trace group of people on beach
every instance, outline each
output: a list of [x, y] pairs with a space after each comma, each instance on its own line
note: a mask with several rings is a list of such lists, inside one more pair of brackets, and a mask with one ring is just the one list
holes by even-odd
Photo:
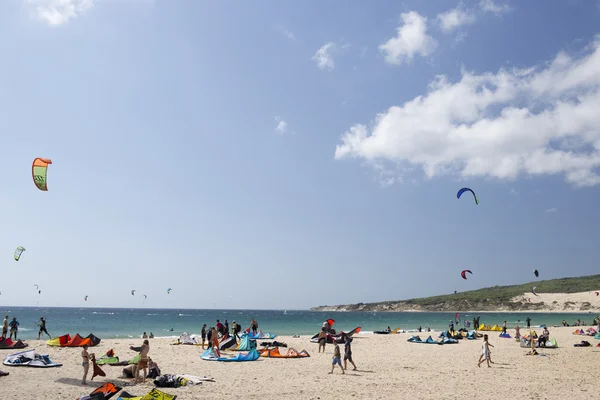
[[[9, 338], [11, 339], [18, 340], [18, 330], [20, 325], [16, 317], [13, 317], [9, 323], [9, 316], [5, 315], [2, 326], [2, 334], [0, 337], [6, 338], [10, 327], [10, 334]], [[40, 340], [40, 336], [44, 333], [51, 338], [51, 337], [47, 330], [46, 325], [46, 321], [44, 317], [40, 317], [40, 322], [38, 323], [39, 329], [38, 336], [37, 340]]]

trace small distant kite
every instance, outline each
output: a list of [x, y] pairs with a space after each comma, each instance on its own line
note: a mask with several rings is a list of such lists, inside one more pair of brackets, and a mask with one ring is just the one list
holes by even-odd
[[478, 205], [479, 203], [478, 199], [475, 193], [472, 189], [468, 188], [464, 187], [466, 188], [461, 188], [457, 193], [457, 199], [460, 199], [461, 195], [465, 192], [471, 192], [474, 198], [476, 204]]
[[85, 295], [84, 300], [87, 301], [88, 299], [88, 295]]
[[136, 290], [131, 290], [131, 294], [132, 296], [135, 295]]
[[36, 287], [36, 289], [39, 289], [39, 285], [36, 284], [32, 285]]
[[38, 294], [41, 294], [41, 290], [38, 290]]
[[538, 276], [539, 278], [539, 273], [537, 269], [534, 269], [533, 272], [537, 278]]
[[167, 295], [168, 293], [169, 295], [172, 290], [172, 288], [168, 288], [167, 291]]
[[467, 273], [473, 274], [472, 273], [470, 270], [463, 270], [461, 273], [462, 278], [466, 280], [467, 279], [466, 274]]
[[47, 182], [47, 171], [48, 165], [52, 164], [52, 161], [50, 159], [42, 158], [37, 158], [33, 160], [32, 169], [32, 175], [34, 183], [39, 190], [44, 191], [48, 191]]
[[144, 294], [144, 300], [147, 299], [147, 295]]
[[538, 295], [535, 290], [536, 290], [537, 286], [535, 286], [532, 288], [532, 292], [535, 296], [539, 296]]
[[20, 246], [18, 246], [15, 251], [14, 255], [14, 259], [17, 261], [19, 261], [20, 258], [22, 253], [26, 250], [24, 247]]

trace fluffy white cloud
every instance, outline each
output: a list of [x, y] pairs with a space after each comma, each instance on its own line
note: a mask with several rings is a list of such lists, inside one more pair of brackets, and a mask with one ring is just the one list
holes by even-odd
[[45, 21], [51, 25], [61, 25], [75, 18], [91, 8], [94, 4], [94, 0], [26, 0], [27, 4], [32, 7], [37, 17]]
[[335, 42], [328, 42], [321, 47], [315, 54], [312, 58], [312, 60], [316, 61], [317, 65], [319, 69], [324, 70], [332, 71], [335, 66], [333, 58], [331, 52], [335, 47]]
[[557, 208], [550, 208], [545, 210], [547, 211], [545, 212], [550, 213], [556, 212], [558, 211]]
[[416, 12], [410, 11], [411, 12], [401, 14], [402, 25], [397, 28], [397, 35], [379, 46], [379, 50], [383, 52], [386, 62], [398, 65], [411, 62], [415, 55], [427, 56], [433, 52], [437, 46], [437, 41], [427, 34], [427, 18], [422, 16]]
[[280, 134], [282, 134], [286, 133], [288, 129], [288, 125], [287, 122], [280, 117], [278, 116], [275, 117], [275, 122], [277, 122], [277, 127], [276, 125], [275, 131]]
[[450, 83], [445, 76], [439, 76], [431, 83], [426, 93], [378, 115], [372, 127], [359, 124], [352, 126], [343, 136], [335, 152], [335, 159], [355, 157], [374, 163], [390, 162], [399, 165], [421, 168], [427, 177], [454, 174], [464, 177], [494, 177], [500, 179], [514, 179], [525, 173], [531, 176], [564, 174], [567, 181], [577, 186], [600, 185], [600, 177], [596, 169], [600, 167], [600, 35], [585, 54], [575, 59], [561, 52], [549, 64], [520, 70], [501, 70], [496, 73], [475, 74], [463, 71], [460, 81]]
[[485, 12], [490, 12], [494, 14], [499, 15], [505, 13], [506, 13], [512, 10], [510, 6], [506, 4], [497, 4], [492, 0], [481, 0], [479, 4], [480, 8]]
[[468, 25], [474, 23], [476, 19], [474, 14], [465, 8], [461, 4], [455, 8], [443, 13], [439, 14], [436, 18], [442, 30], [447, 33], [452, 31], [464, 25]]

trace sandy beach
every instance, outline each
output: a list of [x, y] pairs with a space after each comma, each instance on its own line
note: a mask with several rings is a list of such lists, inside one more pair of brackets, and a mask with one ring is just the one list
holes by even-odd
[[[467, 396], [531, 399], [560, 399], [592, 395], [597, 389], [597, 378], [593, 370], [597, 364], [600, 351], [598, 347], [578, 348], [572, 345], [586, 339], [595, 346], [599, 341], [592, 337], [572, 335], [575, 327], [550, 328], [551, 338], [556, 338], [559, 349], [541, 349], [540, 353], [548, 356], [525, 356], [527, 349], [521, 348], [515, 340], [499, 338], [497, 332], [489, 332], [494, 364], [491, 368], [476, 366], [483, 339], [473, 341], [461, 340], [459, 344], [442, 346], [408, 343], [409, 333], [389, 335], [358, 335], [353, 342], [353, 354], [358, 370], [342, 375], [338, 366], [333, 375], [329, 375], [333, 345], [328, 344], [325, 355], [317, 353], [317, 344], [310, 343], [309, 337], [276, 337], [281, 341], [299, 350], [306, 349], [312, 357], [303, 359], [260, 359], [254, 362], [236, 363], [211, 362], [200, 359], [201, 347], [185, 345], [174, 346], [171, 339], [151, 339], [150, 356], [159, 363], [162, 373], [185, 374], [213, 377], [216, 381], [188, 387], [163, 389], [166, 393], [177, 394], [179, 399], [229, 399], [233, 396], [255, 399], [298, 399], [389, 398], [405, 395], [412, 399], [458, 399]], [[80, 348], [55, 348], [47, 346], [44, 341], [29, 341], [29, 347], [65, 365], [58, 368], [42, 369], [1, 366], [2, 370], [10, 372], [9, 376], [0, 378], [0, 390], [3, 399], [23, 399], [38, 398], [41, 394], [62, 399], [74, 399], [89, 392], [103, 382], [110, 381], [137, 395], [145, 394], [155, 385], [150, 381], [134, 385], [127, 379], [121, 378], [121, 366], [102, 366], [107, 377], [97, 377], [86, 387], [81, 386]], [[112, 348], [122, 361], [136, 355], [128, 346], [141, 344], [141, 339], [103, 340], [99, 346], [89, 349], [98, 356]], [[0, 350], [1, 358], [15, 351]], [[420, 337], [425, 339], [428, 334], [423, 332]], [[431, 333], [436, 340], [439, 333]], [[514, 329], [508, 330], [514, 337]]]

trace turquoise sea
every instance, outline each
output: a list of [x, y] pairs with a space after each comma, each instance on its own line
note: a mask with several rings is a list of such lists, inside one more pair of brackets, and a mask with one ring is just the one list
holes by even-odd
[[[280, 335], [311, 335], [318, 332], [323, 321], [328, 318], [335, 319], [334, 329], [348, 331], [358, 326], [362, 327], [363, 333], [368, 334], [375, 330], [382, 330], [389, 326], [393, 329], [397, 327], [407, 330], [429, 327], [436, 331], [446, 329], [450, 320], [454, 320], [456, 313], [428, 313], [406, 312], [383, 313], [347, 312], [320, 312], [300, 310], [231, 310], [155, 309], [95, 308], [72, 308], [12, 307], [0, 306], [1, 318], [5, 316], [16, 317], [20, 324], [19, 339], [33, 339], [37, 337], [37, 324], [41, 316], [46, 318], [48, 331], [53, 337], [67, 333], [85, 336], [92, 333], [101, 338], [115, 338], [138, 337], [144, 332], [153, 332], [156, 337], [178, 337], [182, 332], [199, 333], [203, 323], [213, 327], [218, 319], [239, 322], [245, 330], [253, 317], [259, 322], [259, 329]], [[543, 313], [460, 313], [460, 319], [471, 321], [475, 316], [480, 315], [482, 324], [501, 325], [505, 319], [510, 327], [530, 317], [534, 326], [542, 324], [559, 325], [563, 319], [572, 325], [579, 319], [591, 324], [596, 315], [589, 313], [569, 314]]]

